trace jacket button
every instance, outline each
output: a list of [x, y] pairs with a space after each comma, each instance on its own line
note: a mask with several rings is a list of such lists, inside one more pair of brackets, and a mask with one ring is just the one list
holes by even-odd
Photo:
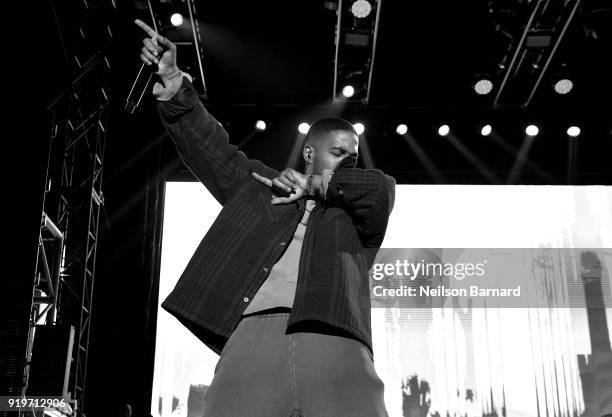
[[286, 244], [286, 242], [282, 242], [281, 241], [280, 246], [285, 246]]
[[264, 270], [262, 271], [267, 273], [269, 269], [266, 267], [265, 267], [262, 269]]
[[249, 301], [249, 297], [244, 297], [243, 300], [244, 302], [248, 302]]

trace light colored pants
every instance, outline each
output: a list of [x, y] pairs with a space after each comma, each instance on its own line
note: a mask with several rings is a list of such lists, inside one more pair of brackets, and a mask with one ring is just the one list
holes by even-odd
[[226, 344], [215, 369], [213, 380], [204, 397], [204, 417], [388, 417], [384, 402], [384, 384], [376, 373], [371, 355], [366, 346], [356, 339], [314, 332], [300, 332], [285, 334], [289, 312], [275, 312], [245, 317], [241, 320]]

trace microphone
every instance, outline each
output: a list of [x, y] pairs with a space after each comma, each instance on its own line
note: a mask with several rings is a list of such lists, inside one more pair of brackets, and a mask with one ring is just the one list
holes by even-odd
[[[342, 160], [339, 164], [334, 171], [335, 172], [341, 169], [346, 167], [351, 168], [355, 168], [359, 159], [353, 155], [349, 155]], [[272, 190], [274, 194], [280, 197], [290, 197], [291, 194], [295, 194], [297, 190], [293, 189], [289, 192], [282, 188], [281, 188], [275, 184], [272, 184]]]
[[[143, 62], [133, 84], [126, 100], [125, 110], [132, 114], [139, 105], [150, 84], [152, 78], [157, 75], [158, 65], [154, 63], [151, 65], [147, 65]], [[152, 42], [161, 49], [160, 53], [158, 55], [158, 59], [161, 59], [163, 54], [168, 48], [158, 45], [157, 40], [157, 33], [152, 37]]]
[[139, 105], [144, 95], [148, 88], [152, 78], [156, 76], [156, 72], [158, 67], [157, 64], [148, 65], [142, 64], [126, 100], [125, 110], [130, 113], [133, 113]]
[[275, 184], [272, 184], [272, 193], [280, 197], [290, 197], [291, 194], [295, 194], [297, 190], [293, 189], [289, 192], [282, 188], [281, 188]]

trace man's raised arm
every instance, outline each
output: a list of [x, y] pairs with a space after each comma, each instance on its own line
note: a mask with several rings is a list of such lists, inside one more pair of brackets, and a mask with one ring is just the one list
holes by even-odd
[[158, 65], [158, 73], [163, 83], [156, 82], [152, 91], [158, 102], [158, 111], [163, 125], [175, 144], [181, 158], [193, 173], [207, 188], [222, 206], [230, 198], [243, 180], [250, 177], [251, 172], [255, 171], [263, 175], [276, 175], [277, 171], [254, 159], [250, 159], [234, 145], [229, 144], [228, 134], [222, 126], [204, 107], [188, 75], [179, 70], [176, 64], [176, 46], [167, 39], [159, 35], [142, 21], [136, 19], [136, 24], [144, 30], [150, 37], [143, 40], [141, 59], [147, 65]]
[[379, 169], [367, 169], [352, 167], [341, 166], [333, 174], [329, 180], [322, 179], [319, 190], [322, 194], [326, 205], [339, 207], [345, 210], [351, 217], [364, 247], [377, 248], [381, 245], [385, 235], [389, 217], [394, 205], [396, 180]]

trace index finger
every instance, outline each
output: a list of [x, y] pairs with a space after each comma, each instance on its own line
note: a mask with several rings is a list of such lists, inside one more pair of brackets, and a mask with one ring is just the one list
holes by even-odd
[[264, 177], [260, 175], [255, 172], [252, 172], [252, 174], [255, 178], [257, 180], [270, 187], [272, 187], [273, 184], [271, 179]]
[[139, 19], [136, 19], [135, 21], [136, 25], [137, 25], [141, 28], [151, 37], [155, 39], [158, 35], [155, 31], [155, 30]]

